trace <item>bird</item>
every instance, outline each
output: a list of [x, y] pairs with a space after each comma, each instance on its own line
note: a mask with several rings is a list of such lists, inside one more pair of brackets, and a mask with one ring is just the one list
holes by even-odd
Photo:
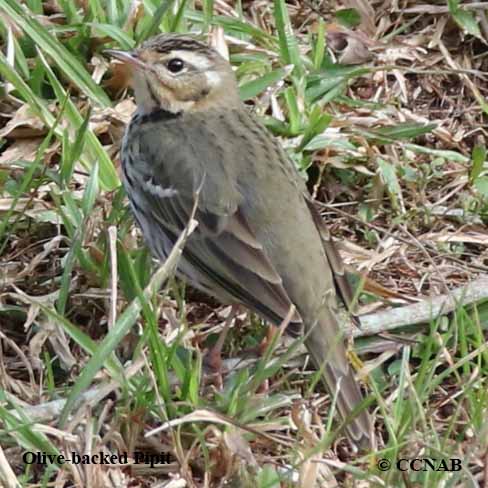
[[340, 297], [350, 294], [342, 270], [342, 263], [325, 224], [308, 191], [305, 181], [279, 142], [240, 99], [237, 80], [230, 63], [214, 49], [197, 37], [189, 34], [164, 33], [156, 35], [130, 51], [107, 50], [107, 54], [129, 65], [137, 108], [126, 129], [121, 148], [122, 181], [135, 219], [152, 254], [159, 260], [165, 260], [193, 214], [198, 224], [186, 241], [176, 273], [190, 284], [224, 303], [242, 305], [276, 327], [290, 314], [289, 330], [304, 334], [304, 343], [327, 388], [337, 399], [336, 404], [343, 421], [346, 434], [354, 445], [364, 448], [371, 445], [373, 433], [371, 418], [366, 409], [350, 414], [364, 399], [348, 360], [344, 336], [339, 325], [338, 308]]

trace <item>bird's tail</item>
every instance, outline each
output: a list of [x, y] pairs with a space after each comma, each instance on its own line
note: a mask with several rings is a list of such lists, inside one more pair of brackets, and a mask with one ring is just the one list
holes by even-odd
[[[355, 445], [366, 449], [372, 447], [373, 439], [372, 421], [367, 411], [363, 410], [351, 417], [351, 413], [363, 401], [363, 396], [347, 358], [344, 340], [336, 321], [334, 314], [322, 315], [319, 321], [309, 330], [305, 330], [306, 335], [305, 344], [317, 369], [323, 370], [322, 378], [327, 388], [333, 396], [337, 390], [337, 408], [342, 418], [346, 422], [345, 429], [348, 436]], [[333, 330], [337, 332], [334, 338]]]

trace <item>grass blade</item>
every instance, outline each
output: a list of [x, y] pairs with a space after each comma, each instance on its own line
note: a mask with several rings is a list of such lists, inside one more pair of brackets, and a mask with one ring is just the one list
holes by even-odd
[[299, 76], [303, 74], [303, 67], [301, 57], [299, 52], [297, 40], [294, 34], [288, 13], [287, 6], [284, 0], [274, 0], [274, 5], [276, 25], [279, 40], [280, 54], [282, 61], [286, 64], [292, 64], [295, 68], [294, 72]]
[[15, 22], [35, 43], [37, 47], [46, 53], [53, 59], [64, 74], [87, 96], [95, 103], [104, 107], [110, 106], [111, 102], [101, 87], [96, 84], [79, 60], [44, 27], [35, 18], [29, 11], [15, 0], [3, 0], [0, 6]]

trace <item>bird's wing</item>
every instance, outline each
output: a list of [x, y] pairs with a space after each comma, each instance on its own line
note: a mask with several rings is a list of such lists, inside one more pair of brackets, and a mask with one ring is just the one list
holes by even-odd
[[[161, 239], [168, 238], [174, 243], [187, 224], [197, 197], [197, 209], [195, 215], [198, 225], [186, 244], [183, 254], [185, 259], [206, 281], [205, 286], [211, 288], [217, 297], [228, 297], [247, 306], [275, 324], [279, 324], [287, 316], [292, 303], [284, 288], [280, 277], [247, 222], [240, 207], [243, 200], [232, 166], [232, 154], [228, 158], [218, 144], [218, 138], [206, 136], [197, 138], [194, 130], [187, 126], [183, 132], [178, 120], [165, 124], [164, 132], [156, 124], [149, 125], [139, 132], [137, 157], [144, 161], [144, 166], [150, 173], [146, 174], [144, 189], [147, 202], [146, 207], [161, 234]], [[152, 229], [153, 238], [158, 232]], [[294, 317], [292, 322], [298, 322], [298, 317]]]
[[324, 250], [331, 268], [337, 292], [349, 311], [354, 314], [355, 310], [354, 298], [355, 293], [348, 280], [347, 281], [345, 266], [333, 241], [330, 232], [311, 197], [306, 195], [305, 199], [315, 224], [320, 234]]

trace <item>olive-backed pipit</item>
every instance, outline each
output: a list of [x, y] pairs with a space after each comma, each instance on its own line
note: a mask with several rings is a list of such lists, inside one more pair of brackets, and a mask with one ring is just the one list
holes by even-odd
[[[341, 270], [341, 262], [330, 240], [325, 239], [322, 219], [315, 209], [302, 179], [280, 145], [240, 102], [236, 80], [230, 64], [214, 50], [192, 37], [174, 34], [164, 34], [153, 38], [131, 52], [110, 51], [111, 55], [132, 65], [137, 110], [126, 132], [122, 148], [123, 181], [135, 216], [149, 247], [157, 258], [164, 260], [188, 222], [199, 190], [196, 214], [198, 225], [187, 241], [178, 268], [178, 273], [193, 285], [227, 303], [243, 304], [274, 325], [280, 324], [294, 303], [299, 314], [292, 319], [292, 323], [302, 323], [307, 348], [316, 366], [322, 368], [324, 381], [333, 394], [338, 390], [338, 410], [345, 419], [363, 398], [347, 360], [344, 342], [337, 320], [336, 282], [344, 286], [344, 277], [331, 271]], [[372, 430], [368, 413], [363, 411], [348, 422], [346, 429], [352, 441], [363, 446], [368, 444]]]

